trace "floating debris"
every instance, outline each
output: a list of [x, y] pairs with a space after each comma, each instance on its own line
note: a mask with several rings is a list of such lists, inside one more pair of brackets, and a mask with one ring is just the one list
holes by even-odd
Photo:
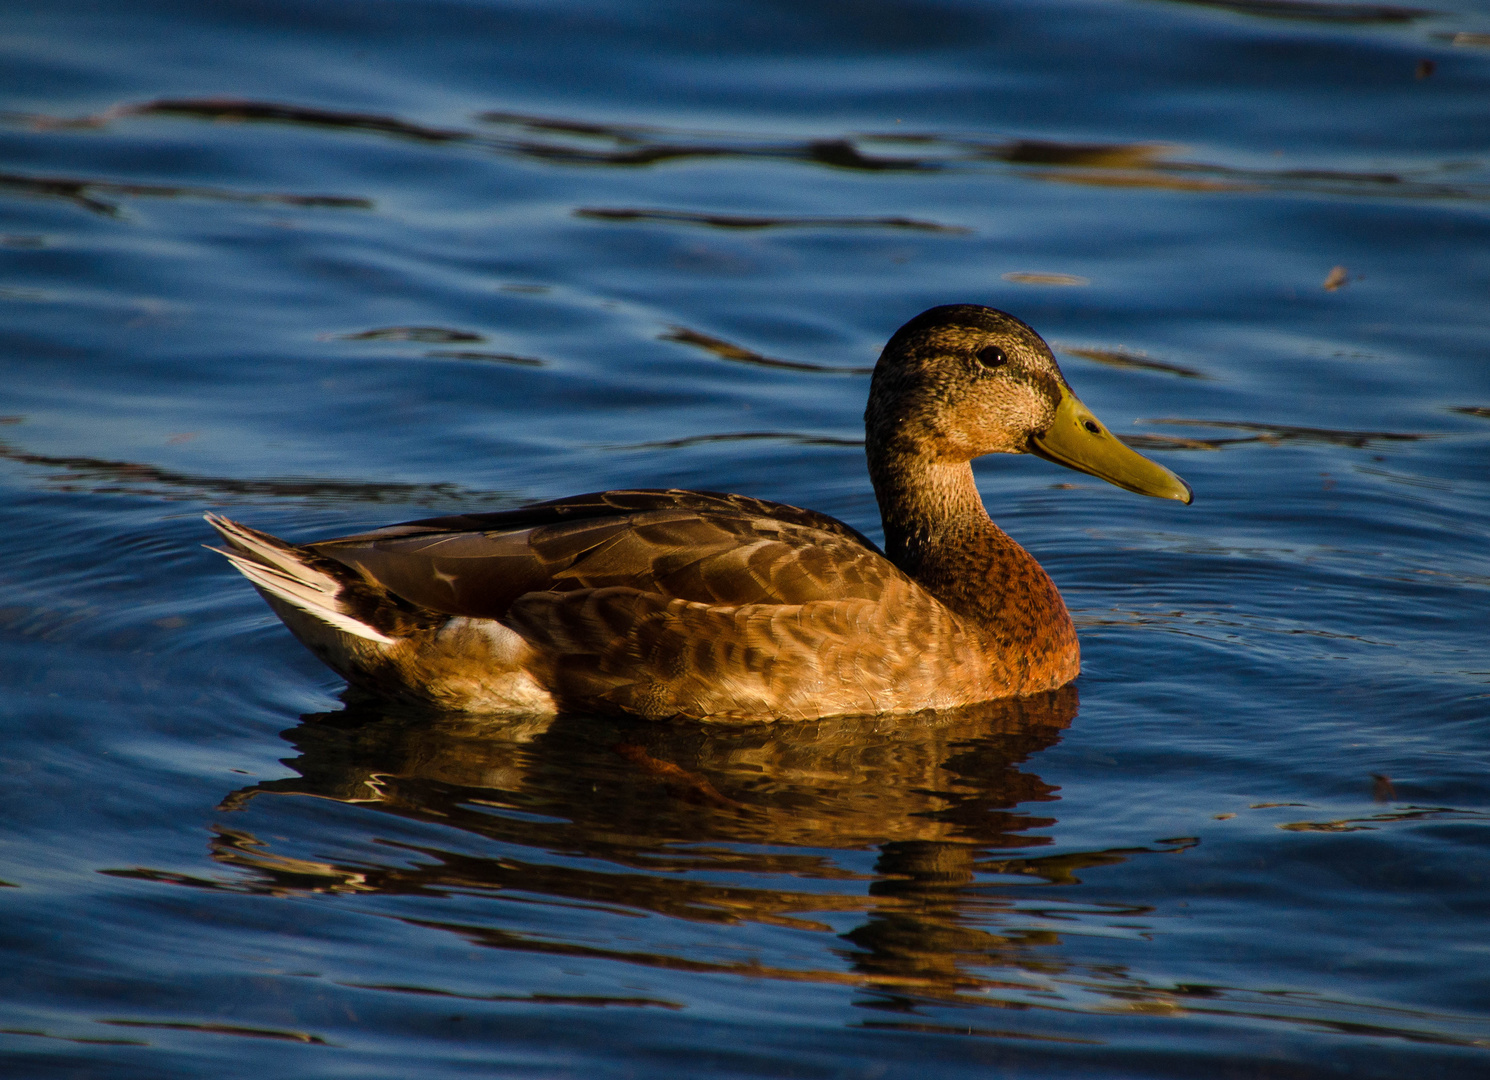
[[1336, 291], [1351, 279], [1344, 265], [1336, 265], [1330, 271], [1322, 284], [1322, 288], [1327, 291]]

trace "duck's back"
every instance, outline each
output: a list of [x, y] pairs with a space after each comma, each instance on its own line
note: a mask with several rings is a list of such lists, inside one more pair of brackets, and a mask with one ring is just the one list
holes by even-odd
[[680, 490], [624, 490], [587, 494], [502, 512], [450, 516], [407, 523], [306, 546], [359, 571], [409, 602], [446, 614], [502, 620], [518, 598], [536, 591], [568, 592], [626, 586], [672, 599], [715, 605], [795, 604], [834, 599], [876, 599], [890, 579], [903, 576], [867, 538], [835, 518], [803, 509], [736, 495]]

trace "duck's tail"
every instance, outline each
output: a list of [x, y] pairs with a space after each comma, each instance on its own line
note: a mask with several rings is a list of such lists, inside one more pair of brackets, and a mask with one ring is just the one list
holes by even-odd
[[408, 606], [349, 567], [305, 547], [289, 543], [210, 512], [204, 517], [229, 545], [229, 549], [210, 547], [227, 558], [260, 592], [292, 630], [308, 644], [325, 643], [325, 628], [385, 647], [420, 622]]
[[322, 660], [348, 680], [380, 694], [478, 712], [553, 712], [555, 698], [525, 668], [526, 645], [516, 633], [494, 620], [457, 617], [415, 605], [387, 589], [371, 577], [308, 546], [295, 545], [212, 513], [205, 517], [227, 543], [227, 548], [210, 548], [224, 555], [256, 588], [296, 637]]

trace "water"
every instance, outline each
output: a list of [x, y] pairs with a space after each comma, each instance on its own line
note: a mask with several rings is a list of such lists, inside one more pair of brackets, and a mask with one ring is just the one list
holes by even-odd
[[[0, 1055], [13, 1076], [1461, 1077], [1490, 1070], [1487, 916], [1490, 524], [1489, 12], [1467, 0], [1407, 6], [1294, 1], [631, 5], [576, 3], [16, 4], [4, 11], [0, 205], [3, 804]], [[1194, 507], [1142, 499], [1033, 459], [984, 459], [977, 472], [990, 512], [1052, 572], [1079, 624], [1086, 668], [1070, 692], [943, 717], [758, 727], [628, 724], [582, 716], [506, 725], [354, 704], [220, 558], [202, 550], [207, 509], [295, 539], [614, 486], [704, 486], [813, 506], [879, 535], [859, 443], [867, 366], [894, 327], [931, 304], [971, 301], [1012, 310], [1050, 338], [1083, 400], [1195, 486]]]

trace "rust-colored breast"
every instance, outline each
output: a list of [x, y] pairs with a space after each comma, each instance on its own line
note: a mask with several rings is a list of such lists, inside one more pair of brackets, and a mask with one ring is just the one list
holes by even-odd
[[916, 578], [933, 594], [976, 629], [989, 660], [991, 678], [1003, 688], [992, 696], [1033, 694], [1058, 687], [1075, 679], [1080, 669], [1079, 645], [1070, 616], [1056, 586], [1034, 557], [989, 521], [937, 548], [916, 571]]

